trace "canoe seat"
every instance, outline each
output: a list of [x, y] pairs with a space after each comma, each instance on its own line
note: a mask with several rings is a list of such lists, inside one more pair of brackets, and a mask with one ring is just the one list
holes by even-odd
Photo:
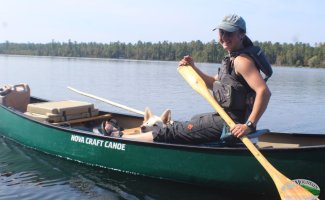
[[[240, 139], [237, 138], [233, 136], [232, 135], [227, 128], [228, 127], [224, 127], [222, 134], [220, 138], [220, 141], [208, 143], [203, 145], [204, 146], [211, 146], [215, 147], [230, 146], [232, 147], [237, 146], [243, 146], [243, 144]], [[247, 136], [253, 143], [257, 143], [258, 141], [258, 137], [266, 133], [270, 132], [270, 130], [268, 129], [260, 129], [262, 130], [257, 130], [254, 132], [248, 134]]]

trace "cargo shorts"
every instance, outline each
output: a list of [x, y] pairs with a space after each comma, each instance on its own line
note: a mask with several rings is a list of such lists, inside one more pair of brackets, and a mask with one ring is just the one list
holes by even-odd
[[204, 114], [197, 115], [191, 118], [191, 120], [183, 122], [175, 121], [171, 124], [170, 124], [163, 128], [159, 127], [155, 127], [153, 131], [153, 140], [156, 142], [174, 143], [183, 144], [202, 144], [206, 143], [219, 141], [223, 130], [224, 122], [222, 118], [216, 113], [206, 113]]

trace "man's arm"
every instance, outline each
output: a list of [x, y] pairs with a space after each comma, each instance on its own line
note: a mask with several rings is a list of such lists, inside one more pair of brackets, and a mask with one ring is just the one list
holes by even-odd
[[178, 66], [190, 65], [199, 75], [204, 81], [208, 88], [211, 90], [213, 89], [213, 84], [217, 79], [217, 77], [215, 77], [208, 75], [204, 73], [198, 68], [195, 65], [193, 60], [191, 56], [184, 56], [184, 58], [180, 61]]
[[[251, 89], [255, 91], [256, 95], [252, 111], [248, 119], [248, 120], [252, 122], [256, 125], [259, 120], [265, 111], [271, 96], [271, 93], [263, 78], [260, 73], [256, 67], [254, 62], [249, 56], [245, 55], [241, 55], [236, 58], [234, 62], [236, 73], [241, 75], [246, 81], [251, 88]], [[249, 129], [246, 125], [239, 125], [234, 128], [232, 132], [235, 136], [240, 137], [248, 133]]]

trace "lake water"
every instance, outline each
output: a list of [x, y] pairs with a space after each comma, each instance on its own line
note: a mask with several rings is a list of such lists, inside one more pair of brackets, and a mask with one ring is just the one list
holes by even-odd
[[[176, 71], [177, 62], [136, 61], [124, 60], [65, 58], [41, 57], [11, 56], [0, 55], [0, 85], [8, 84], [29, 83], [33, 96], [40, 97], [51, 100], [61, 100], [72, 99], [86, 101], [95, 103], [98, 108], [124, 113], [128, 112], [67, 90], [67, 86], [71, 86], [81, 90], [139, 110], [150, 107], [155, 114], [159, 115], [167, 108], [172, 109], [173, 120], [188, 120], [193, 114], [212, 111], [212, 107], [198, 94], [192, 90]], [[205, 188], [199, 188], [182, 184], [169, 182], [119, 173], [104, 169], [91, 167], [46, 155], [16, 144], [2, 138], [0, 138], [0, 199], [161, 199], [233, 199], [233, 194], [226, 194], [221, 191], [216, 191]], [[268, 82], [272, 95], [268, 109], [259, 123], [259, 128], [268, 128], [275, 132], [297, 132], [324, 134], [325, 103], [325, 69], [274, 67], [274, 74]], [[219, 65], [215, 64], [201, 64], [197, 64], [204, 72], [215, 74]]]

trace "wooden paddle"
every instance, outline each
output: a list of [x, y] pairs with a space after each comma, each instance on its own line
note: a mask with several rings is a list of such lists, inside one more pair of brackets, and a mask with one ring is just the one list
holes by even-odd
[[109, 104], [126, 110], [132, 112], [142, 115], [146, 114], [142, 111], [136, 110], [138, 109], [131, 108], [127, 106], [120, 104], [114, 102], [107, 99], [105, 99], [101, 97], [96, 96], [88, 93], [83, 92], [69, 86], [67, 88], [75, 92], [83, 95], [86, 96], [96, 99]]
[[[241, 140], [269, 174], [273, 180], [280, 195], [281, 199], [286, 200], [288, 199], [293, 200], [319, 199], [305, 189], [288, 178], [282, 174], [270, 164], [267, 160], [261, 153], [246, 136], [240, 138]], [[230, 127], [236, 126], [234, 122], [224, 110], [216, 101], [212, 96], [203, 80], [196, 72], [191, 66], [181, 66], [183, 67], [178, 67], [178, 71], [189, 84], [192, 88], [204, 97], [220, 115], [228, 125]]]

